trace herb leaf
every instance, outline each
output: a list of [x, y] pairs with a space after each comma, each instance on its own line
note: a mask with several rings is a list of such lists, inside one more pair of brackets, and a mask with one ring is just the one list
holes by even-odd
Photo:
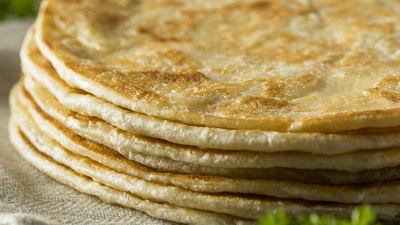
[[331, 215], [322, 215], [312, 214], [308, 216], [300, 216], [296, 219], [292, 219], [286, 216], [284, 210], [279, 210], [274, 213], [268, 213], [264, 216], [259, 219], [259, 224], [262, 225], [379, 225], [379, 223], [375, 222], [375, 214], [369, 206], [364, 206], [360, 208], [355, 208], [352, 213], [351, 218], [340, 217], [336, 217]]

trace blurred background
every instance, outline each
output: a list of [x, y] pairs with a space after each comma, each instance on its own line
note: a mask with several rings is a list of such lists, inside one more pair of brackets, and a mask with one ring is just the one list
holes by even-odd
[[40, 1], [41, 0], [0, 0], [0, 22], [3, 21], [10, 19], [17, 18], [33, 16], [37, 13], [39, 7]]
[[[42, 207], [30, 208], [20, 201], [20, 197], [31, 193], [27, 192], [17, 192], [20, 188], [34, 185], [36, 181], [32, 174], [36, 170], [24, 162], [14, 150], [9, 140], [8, 135], [7, 126], [10, 114], [10, 110], [8, 100], [9, 93], [11, 88], [18, 80], [21, 73], [20, 64], [19, 52], [25, 33], [33, 23], [39, 7], [39, 0], [0, 0], [0, 224], [46, 224], [29, 218], [39, 214]], [[27, 174], [20, 183], [12, 182], [13, 177], [17, 177], [22, 174]]]
[[39, 8], [40, 0], [0, 0], [0, 104], [0, 108], [2, 108], [2, 104], [6, 103], [8, 94], [12, 84], [18, 80], [20, 73], [19, 49], [26, 31], [33, 22]]
[[4, 108], [4, 103], [7, 103], [8, 93], [11, 88], [11, 85], [18, 80], [20, 73], [19, 49], [26, 31], [33, 22], [39, 8], [40, 0], [0, 0], [0, 108]]
[[[13, 84], [17, 82], [21, 73], [19, 54], [19, 50], [26, 32], [32, 24], [37, 13], [39, 6], [40, 0], [0, 0], [0, 136], [2, 144], [0, 146], [0, 158], [4, 154], [11, 154], [5, 150], [10, 146], [8, 143], [7, 124], [9, 113], [8, 98], [9, 92]], [[2, 169], [4, 159], [0, 159], [0, 170]], [[0, 188], [0, 192], [1, 194], [2, 188]], [[3, 185], [0, 182], [0, 187]], [[0, 198], [0, 203], [2, 202]]]

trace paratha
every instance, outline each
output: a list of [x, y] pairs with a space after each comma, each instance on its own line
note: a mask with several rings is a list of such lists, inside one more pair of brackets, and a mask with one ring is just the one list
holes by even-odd
[[255, 180], [233, 179], [220, 177], [187, 175], [165, 173], [161, 173], [150, 168], [147, 168], [124, 158], [115, 151], [104, 146], [85, 140], [67, 129], [55, 121], [50, 121], [50, 117], [36, 113], [30, 114], [34, 119], [31, 118], [25, 108], [16, 99], [11, 100], [16, 102], [12, 104], [12, 113], [15, 120], [22, 131], [29, 137], [38, 137], [47, 136], [48, 142], [57, 142], [66, 149], [73, 153], [88, 157], [95, 161], [122, 173], [128, 174], [151, 182], [168, 184], [178, 186], [195, 191], [210, 192], [226, 192], [241, 193], [264, 194], [265, 188], [272, 181], [264, 180]]
[[[277, 207], [276, 200], [256, 195], [242, 195], [223, 193], [217, 195], [204, 192], [192, 191], [172, 185], [168, 185], [150, 182], [136, 177], [118, 172], [88, 158], [71, 153], [61, 146], [55, 141], [49, 138], [45, 135], [36, 135], [38, 132], [30, 132], [30, 129], [23, 129], [24, 133], [34, 146], [58, 162], [63, 164], [84, 175], [92, 178], [96, 181], [121, 191], [128, 191], [142, 198], [160, 202], [167, 202], [175, 205], [237, 216], [245, 218], [256, 219], [260, 215]], [[361, 185], [343, 186], [331, 186], [311, 184], [306, 184], [298, 182], [269, 180], [265, 182], [263, 186], [264, 194], [282, 199], [303, 199], [315, 201], [321, 201], [345, 203], [400, 203], [400, 196], [395, 194], [400, 188], [400, 181], [394, 181], [381, 183]], [[219, 186], [218, 181], [214, 185], [217, 190]], [[240, 180], [231, 186], [239, 185]], [[249, 185], [249, 183], [245, 184], [242, 179], [243, 185]]]
[[[53, 96], [44, 88], [32, 82], [33, 80], [26, 79], [25, 86], [29, 92], [21, 92], [22, 96], [19, 98], [32, 110], [41, 109], [64, 125], [78, 134], [92, 141], [106, 145], [118, 151], [123, 149], [135, 152], [139, 152], [150, 155], [168, 157], [174, 160], [189, 163], [207, 166], [233, 168], [241, 167], [260, 168], [283, 167], [303, 169], [333, 169], [351, 172], [356, 172], [369, 169], [379, 169], [387, 167], [391, 167], [399, 165], [399, 148], [387, 149], [379, 149], [364, 151], [360, 151], [344, 154], [332, 155], [312, 154], [297, 152], [271, 153], [267, 153], [243, 151], [225, 151], [210, 149], [205, 150], [190, 146], [184, 146], [171, 143], [160, 140], [142, 136], [137, 136], [119, 129], [97, 118], [83, 116], [67, 109]], [[379, 134], [375, 139], [381, 143], [385, 140], [379, 139]], [[371, 136], [367, 135], [362, 138], [368, 140]], [[387, 138], [394, 134], [388, 134]], [[30, 98], [31, 93], [34, 101]]]
[[[230, 217], [224, 214], [216, 214], [187, 208], [183, 208], [164, 203], [155, 203], [151, 201], [141, 199], [129, 193], [120, 191], [100, 184], [87, 177], [77, 173], [69, 168], [56, 162], [44, 154], [38, 152], [30, 143], [18, 128], [11, 118], [9, 125], [10, 138], [15, 148], [24, 159], [42, 171], [55, 179], [72, 187], [84, 193], [96, 195], [106, 202], [128, 206], [145, 212], [153, 216], [180, 222], [202, 224], [254, 224], [254, 222], [248, 221], [242, 219]], [[289, 216], [314, 213], [327, 213], [344, 216], [349, 214], [356, 205], [348, 204], [320, 203], [315, 203], [296, 200], [292, 201], [280, 199], [275, 201], [277, 205], [274, 207], [284, 208]], [[371, 204], [372, 208], [378, 214], [378, 218], [392, 220], [396, 220], [400, 210], [397, 204]], [[32, 138], [37, 141], [36, 137]], [[14, 87], [14, 94], [16, 90]]]
[[[62, 183], [64, 183], [84, 193], [95, 195], [107, 202], [122, 205], [143, 211], [152, 216], [180, 222], [198, 224], [255, 224], [257, 223], [241, 219], [233, 218], [223, 214], [218, 214], [174, 206], [166, 203], [156, 203], [148, 200], [144, 200], [126, 192], [122, 192], [100, 184], [87, 177], [81, 175], [65, 166], [61, 165], [35, 149], [18, 129], [11, 119], [9, 128], [11, 140], [15, 148], [23, 158], [43, 172]], [[332, 214], [342, 216], [349, 216], [352, 210], [357, 205], [326, 203], [321, 203], [315, 204], [302, 201], [284, 201], [279, 201], [279, 207], [284, 208], [288, 216], [299, 215], [306, 215], [311, 213]], [[400, 211], [399, 205], [393, 204], [372, 204], [371, 207], [376, 212], [378, 218], [394, 221], [398, 220], [398, 215]]]
[[[22, 51], [23, 86], [14, 89], [10, 102], [14, 118], [9, 125], [12, 142], [23, 157], [47, 174], [84, 192], [97, 195], [109, 202], [126, 205], [146, 212], [154, 216], [186, 223], [215, 224], [254, 224], [256, 218], [267, 211], [284, 208], [289, 216], [316, 213], [348, 215], [351, 209], [362, 204], [370, 204], [381, 219], [397, 219], [400, 209], [400, 182], [395, 174], [400, 166], [400, 92], [398, 67], [400, 54], [396, 49], [399, 35], [400, 3], [392, 0], [333, 2], [329, 0], [311, 1], [267, 0], [209, 1], [153, 0], [141, 2], [127, 0], [81, 1], [45, 0], [33, 31], [28, 32]], [[278, 176], [275, 172], [286, 174], [278, 179], [258, 179], [258, 176]], [[253, 178], [239, 178], [256, 170]]]
[[22, 68], [26, 75], [31, 75], [60, 101], [66, 107], [80, 114], [100, 118], [117, 127], [130, 133], [162, 139], [174, 143], [215, 149], [236, 150], [249, 150], [269, 152], [293, 150], [326, 154], [338, 154], [363, 149], [375, 149], [386, 148], [400, 145], [400, 130], [392, 130], [386, 133], [374, 132], [356, 132], [345, 134], [291, 133], [254, 130], [233, 130], [196, 126], [192, 126], [148, 116], [118, 107], [111, 103], [75, 88], [70, 87], [62, 80], [49, 62], [43, 57], [32, 39], [32, 31], [29, 31], [21, 50]]
[[[101, 184], [86, 176], [84, 176], [61, 164], [56, 162], [49, 157], [36, 150], [25, 136], [18, 130], [17, 126], [10, 121], [9, 131], [12, 143], [21, 156], [28, 162], [46, 174], [60, 182], [70, 186], [84, 193], [94, 195], [109, 203], [121, 205], [136, 209], [144, 212], [152, 216], [178, 222], [193, 224], [219, 224], [223, 225], [228, 224], [255, 224], [257, 222], [214, 213], [187, 208], [184, 208], [165, 203], [160, 203], [142, 199], [130, 193], [117, 190]], [[392, 213], [396, 210], [392, 205], [387, 208], [393, 208], [391, 213], [385, 214], [385, 217], [393, 217]]]
[[333, 132], [371, 127], [387, 127], [400, 125], [399, 55], [395, 48], [399, 43], [399, 2], [392, 0], [383, 0], [375, 2], [356, 0], [337, 3], [327, 0], [315, 1], [283, 1], [273, 0], [229, 1], [175, 1], [167, 3], [159, 0], [141, 2], [121, 0], [103, 1], [101, 5], [92, 1], [78, 1], [53, 0], [45, 2], [37, 21], [35, 39], [41, 51], [67, 83], [115, 104], [139, 113], [188, 124], [236, 129], [255, 129], [281, 131]]
[[[219, 191], [255, 193], [254, 190], [261, 190], [263, 185], [267, 185], [268, 182], [243, 180], [225, 179], [224, 177], [251, 179], [284, 180], [323, 184], [341, 184], [370, 183], [394, 180], [400, 178], [400, 166], [392, 168], [385, 168], [378, 170], [370, 170], [353, 173], [330, 170], [303, 170], [287, 168], [269, 168], [265, 169], [251, 168], [224, 168], [200, 166], [195, 164], [190, 164], [177, 161], [164, 157], [151, 156], [121, 149], [119, 152], [128, 159], [125, 159], [114, 150], [87, 140], [79, 136], [58, 122], [39, 110], [31, 110], [29, 117], [24, 109], [17, 104], [12, 105], [13, 110], [12, 114], [26, 133], [26, 129], [31, 129], [31, 136], [38, 136], [43, 135], [34, 130], [40, 129], [46, 135], [60, 143], [63, 147], [74, 153], [89, 157], [94, 160], [114, 169], [120, 172], [136, 176], [149, 181], [176, 185], [193, 190], [210, 192]], [[240, 183], [244, 183], [239, 186], [235, 186], [234, 183]], [[220, 187], [214, 189], [212, 185]], [[261, 186], [258, 188], [252, 189], [255, 186]], [[209, 175], [207, 176], [195, 176], [197, 175]], [[161, 169], [164, 173], [159, 172]]]

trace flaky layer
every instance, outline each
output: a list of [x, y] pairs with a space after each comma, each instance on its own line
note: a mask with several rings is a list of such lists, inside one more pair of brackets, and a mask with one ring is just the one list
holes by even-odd
[[[43, 172], [60, 182], [68, 185], [84, 193], [94, 195], [109, 203], [118, 204], [146, 212], [152, 216], [166, 219], [174, 221], [192, 224], [208, 224], [212, 225], [217, 224], [256, 224], [256, 222], [247, 221], [242, 219], [237, 219], [224, 215], [179, 207], [164, 203], [155, 203], [151, 201], [141, 199], [129, 193], [120, 191], [100, 184], [87, 177], [77, 173], [65, 166], [60, 164], [43, 154], [38, 152], [35, 148], [23, 134], [18, 129], [14, 122], [10, 121], [9, 130], [10, 136], [12, 143], [20, 155], [28, 162]], [[354, 206], [352, 205], [328, 204], [322, 204], [316, 205], [306, 204], [310, 210], [301, 210], [301, 204], [287, 202], [280, 202], [279, 209], [285, 209], [288, 215], [292, 215], [316, 213], [326, 213], [344, 216], [349, 216]], [[373, 204], [372, 207], [377, 214], [377, 218], [392, 220], [396, 219], [400, 211], [398, 205], [388, 204]]]
[[[190, 205], [196, 208], [209, 207], [208, 210], [224, 211], [226, 209], [229, 214], [238, 215], [242, 214], [246, 217], [255, 218], [266, 210], [273, 210], [286, 204], [295, 208], [295, 212], [299, 214], [304, 214], [317, 209], [328, 210], [320, 202], [316, 208], [312, 202], [309, 203], [300, 201], [291, 201], [284, 199], [270, 199], [254, 200], [247, 198], [224, 195], [215, 196], [198, 192], [190, 192], [183, 189], [176, 188], [144, 182], [135, 178], [118, 173], [92, 161], [86, 158], [69, 153], [50, 141], [45, 140], [43, 136], [38, 137], [31, 137], [30, 139], [37, 148], [57, 161], [70, 167], [76, 171], [92, 178], [98, 182], [105, 184], [119, 190], [128, 191], [138, 195], [142, 198], [156, 200], [157, 202], [164, 201], [171, 201], [181, 205]], [[330, 210], [340, 214], [346, 213], [347, 209], [356, 205], [348, 205], [332, 204]], [[370, 187], [376, 191], [374, 194], [381, 195], [380, 191], [391, 191], [378, 186]], [[297, 192], [299, 188], [305, 188], [300, 185], [291, 191]], [[387, 205], [386, 209], [391, 209], [391, 205]], [[338, 196], [338, 192], [332, 195], [333, 196]], [[396, 198], [392, 193], [390, 196]], [[318, 188], [317, 192], [322, 190]], [[394, 212], [385, 212], [389, 214]], [[388, 188], [393, 189], [393, 186]]]
[[[379, 169], [399, 165], [400, 158], [399, 149], [395, 148], [391, 149], [380, 149], [365, 151], [359, 151], [345, 154], [329, 155], [290, 152], [280, 153], [265, 153], [245, 151], [227, 151], [208, 149], [203, 150], [195, 147], [178, 145], [160, 140], [147, 137], [134, 135], [119, 129], [102, 120], [92, 117], [83, 116], [67, 109], [52, 95], [44, 88], [39, 85], [32, 80], [26, 77], [24, 84], [34, 99], [34, 102], [27, 92], [22, 92], [21, 100], [34, 111], [38, 107], [76, 133], [88, 139], [108, 146], [117, 150], [122, 149], [157, 156], [168, 157], [174, 160], [189, 163], [207, 166], [231, 168], [243, 167], [256, 168], [286, 167], [290, 168], [307, 169], [333, 169], [353, 172], [370, 169]], [[370, 135], [356, 135], [361, 138], [356, 142], [364, 145], [363, 141], [376, 144], [383, 143], [387, 140], [395, 142], [399, 140], [393, 138], [397, 133], [372, 136]], [[308, 142], [316, 141], [311, 137], [303, 136], [307, 140], [303, 144], [305, 148]], [[335, 138], [342, 136], [332, 135], [334, 136], [327, 135], [325, 140], [330, 140], [334, 142]], [[351, 144], [355, 135], [347, 136], [343, 135]], [[290, 139], [280, 139], [274, 141], [285, 141]], [[297, 139], [301, 142], [304, 139]], [[323, 149], [316, 149], [324, 152]], [[320, 138], [324, 138], [323, 134]]]
[[[332, 184], [367, 183], [393, 180], [399, 178], [399, 167], [362, 171], [357, 173], [353, 173], [330, 170], [303, 170], [284, 168], [270, 168], [266, 169], [248, 168], [223, 168], [203, 166], [176, 161], [165, 157], [152, 156], [119, 149], [118, 151], [127, 158], [133, 160], [133, 162], [123, 158], [114, 150], [90, 141], [84, 139], [38, 109], [29, 111], [30, 117], [25, 109], [17, 104], [12, 106], [14, 117], [18, 122], [23, 130], [29, 129], [33, 136], [37, 136], [41, 135], [39, 129], [51, 138], [55, 140], [68, 150], [78, 154], [86, 156], [118, 171], [136, 176], [149, 181], [171, 184], [198, 191], [213, 192], [230, 192], [262, 194], [266, 194], [264, 186], [268, 185], [268, 181], [258, 180], [247, 180], [223, 178], [224, 177], [255, 179], [284, 180], [305, 182], [309, 183]], [[157, 172], [156, 170], [171, 172], [186, 173], [187, 175], [164, 173]], [[151, 169], [134, 162], [136, 161], [151, 167]], [[214, 175], [214, 177], [204, 176], [195, 176], [198, 175]], [[221, 176], [223, 177], [215, 177], [215, 175]], [[36, 129], [35, 122], [38, 127]]]
[[230, 216], [181, 207], [165, 203], [159, 203], [142, 199], [128, 192], [121, 191], [101, 184], [86, 176], [84, 176], [61, 164], [55, 161], [44, 154], [38, 152], [35, 148], [23, 134], [18, 129], [16, 125], [11, 122], [9, 130], [12, 143], [21, 156], [28, 162], [46, 174], [60, 182], [68, 185], [84, 193], [94, 195], [100, 198], [104, 201], [110, 203], [122, 205], [142, 211], [152, 216], [178, 222], [192, 224], [218, 224], [222, 225], [231, 224], [257, 224], [253, 221], [236, 218]]
[[[277, 207], [275, 200], [279, 199], [270, 199], [259, 196], [228, 194], [217, 195], [200, 192], [192, 191], [171, 185], [159, 184], [140, 179], [135, 176], [120, 173], [88, 158], [73, 154], [67, 151], [56, 142], [44, 135], [36, 135], [37, 132], [26, 129], [26, 135], [35, 146], [60, 162], [83, 174], [88, 176], [107, 185], [124, 191], [128, 190], [134, 194], [144, 198], [167, 202], [185, 207], [195, 208], [203, 210], [209, 210], [220, 213], [225, 213], [242, 217], [255, 219], [263, 212]], [[400, 196], [392, 193], [397, 193], [400, 189], [400, 181], [395, 181], [353, 186], [329, 186], [288, 181], [267, 180], [256, 182], [241, 180], [232, 180], [225, 185], [226, 189], [230, 184], [232, 189], [240, 189], [244, 186], [252, 185], [252, 187], [247, 187], [258, 191], [262, 190], [264, 195], [282, 198], [304, 199], [308, 200], [347, 203], [400, 203]], [[215, 190], [219, 189], [219, 181], [213, 184]], [[16, 101], [15, 97], [12, 101]]]

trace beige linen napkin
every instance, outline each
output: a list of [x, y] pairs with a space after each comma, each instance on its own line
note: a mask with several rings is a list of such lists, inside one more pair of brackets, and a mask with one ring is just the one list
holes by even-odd
[[8, 94], [13, 84], [18, 81], [20, 74], [19, 58], [18, 52], [25, 33], [33, 21], [31, 20], [13, 20], [4, 22], [0, 22], [0, 225], [5, 224], [41, 225], [48, 224], [146, 224], [154, 225], [165, 224], [176, 224], [153, 218], [144, 213], [124, 207], [106, 204], [96, 197], [83, 194], [65, 185], [59, 183], [26, 163], [13, 149], [10, 143], [8, 135], [7, 127], [9, 116]]

